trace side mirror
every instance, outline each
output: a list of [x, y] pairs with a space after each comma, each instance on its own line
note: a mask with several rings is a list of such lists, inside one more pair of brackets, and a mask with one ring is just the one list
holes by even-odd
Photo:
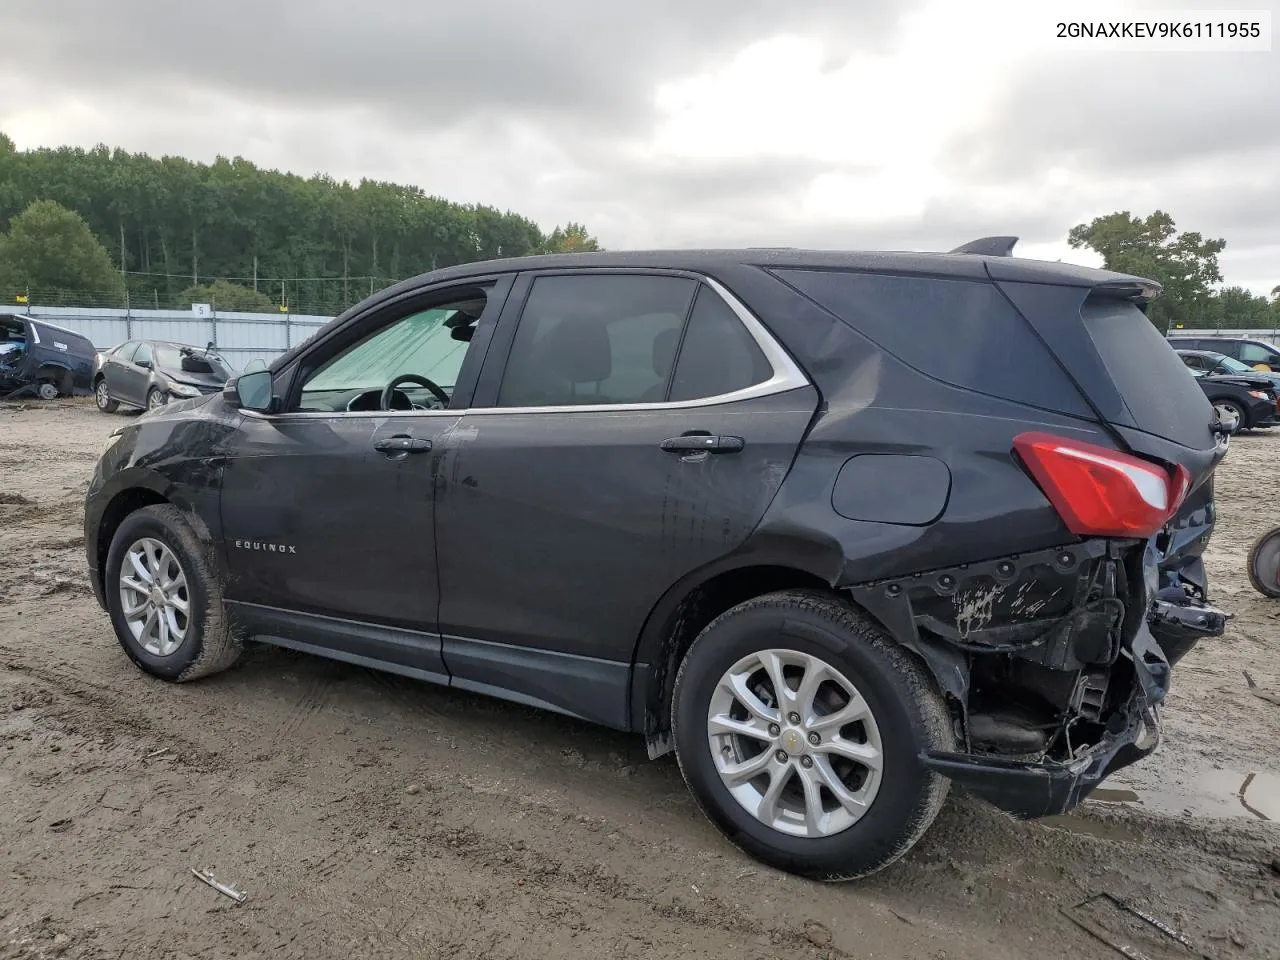
[[223, 390], [223, 399], [235, 408], [267, 413], [274, 412], [275, 400], [273, 393], [273, 378], [267, 369], [247, 373], [227, 381]]
[[153, 367], [152, 361], [148, 360], [139, 360], [135, 362], [137, 366], [144, 369], [152, 369]]

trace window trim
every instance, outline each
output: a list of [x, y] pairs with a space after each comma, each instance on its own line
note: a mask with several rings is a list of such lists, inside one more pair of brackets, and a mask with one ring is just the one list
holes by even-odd
[[[269, 421], [350, 418], [397, 418], [466, 417], [471, 415], [597, 413], [680, 411], [740, 402], [772, 396], [811, 386], [809, 377], [756, 316], [720, 282], [704, 274], [656, 270], [549, 270], [548, 275], [591, 275], [624, 273], [630, 275], [685, 276], [705, 284], [719, 296], [744, 326], [763, 354], [773, 374], [760, 383], [728, 393], [691, 400], [617, 404], [593, 404], [521, 407], [485, 405], [435, 410], [379, 411], [292, 411], [270, 414], [246, 410], [240, 411], [243, 416]], [[506, 321], [505, 312], [512, 304], [509, 298], [515, 286], [508, 286], [503, 293], [504, 304], [489, 331], [491, 336], [484, 345], [483, 366], [500, 360], [504, 369], [512, 341], [508, 339], [499, 358], [488, 355], [494, 345], [492, 333]], [[456, 279], [445, 286], [454, 288], [477, 285], [484, 280], [492, 282], [492, 275], [481, 275], [474, 279]], [[429, 288], [398, 298], [396, 304], [435, 292]], [[484, 373], [482, 367], [473, 386], [478, 390]], [[289, 378], [296, 382], [298, 373], [296, 360]]]
[[[532, 406], [507, 406], [491, 405], [465, 408], [466, 414], [513, 414], [617, 412], [636, 412], [691, 409], [737, 402], [774, 395], [810, 385], [809, 379], [773, 336], [742, 302], [714, 278], [699, 274], [680, 274], [705, 284], [726, 304], [746, 329], [763, 354], [772, 371], [771, 376], [764, 381], [735, 391], [691, 400], [672, 401], [668, 400], [645, 403], [583, 404]], [[556, 271], [556, 276], [586, 276], [615, 272], [586, 270], [569, 273]], [[628, 275], [669, 276], [674, 274], [660, 272], [628, 271]], [[697, 292], [689, 308], [696, 304]], [[678, 350], [674, 363], [679, 363]]]

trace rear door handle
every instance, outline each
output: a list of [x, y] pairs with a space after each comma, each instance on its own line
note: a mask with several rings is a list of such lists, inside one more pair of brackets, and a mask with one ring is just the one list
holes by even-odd
[[682, 453], [704, 452], [713, 453], [732, 453], [741, 451], [745, 446], [743, 437], [700, 434], [687, 434], [677, 437], [669, 438], [662, 441], [660, 446], [663, 451]]
[[412, 453], [430, 451], [432, 447], [432, 441], [425, 439], [414, 438], [407, 435], [396, 435], [379, 440], [374, 443], [374, 449], [386, 453]]

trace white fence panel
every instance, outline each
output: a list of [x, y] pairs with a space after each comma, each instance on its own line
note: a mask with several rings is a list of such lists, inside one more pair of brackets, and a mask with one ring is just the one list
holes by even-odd
[[136, 340], [151, 340], [172, 341], [202, 347], [213, 339], [214, 329], [212, 322], [208, 320], [198, 320], [190, 317], [183, 319], [142, 318], [134, 317], [129, 338]]
[[306, 341], [333, 318], [327, 316], [230, 312], [216, 313], [209, 317], [197, 317], [189, 310], [124, 310], [31, 306], [24, 312], [86, 336], [98, 350], [105, 350], [128, 340], [148, 339], [173, 341], [203, 347], [212, 340], [231, 363], [241, 369], [251, 360], [260, 359], [269, 363], [290, 347]]

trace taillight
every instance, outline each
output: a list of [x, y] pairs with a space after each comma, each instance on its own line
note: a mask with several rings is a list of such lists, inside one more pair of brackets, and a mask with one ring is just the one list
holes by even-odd
[[1071, 532], [1081, 536], [1148, 537], [1158, 532], [1168, 521], [1188, 494], [1192, 477], [1182, 465], [1171, 472], [1142, 459], [1099, 446], [1044, 433], [1024, 433], [1015, 438], [1012, 446]]

